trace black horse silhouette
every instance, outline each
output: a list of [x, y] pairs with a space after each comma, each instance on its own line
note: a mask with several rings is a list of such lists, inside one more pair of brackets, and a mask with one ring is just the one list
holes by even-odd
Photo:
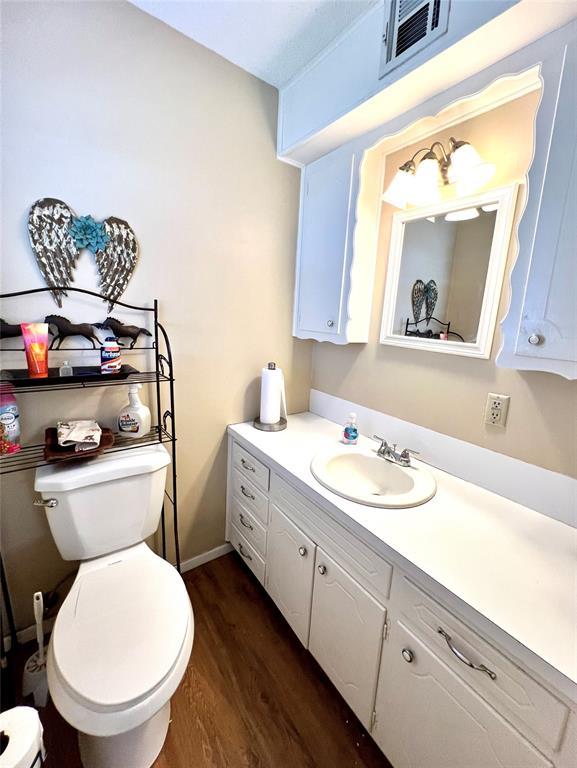
[[0, 338], [12, 338], [20, 336], [22, 332], [20, 324], [10, 324], [0, 317]]
[[129, 338], [133, 340], [128, 348], [132, 349], [141, 333], [147, 336], [152, 336], [152, 334], [145, 328], [132, 325], [126, 325], [117, 319], [109, 316], [103, 323], [93, 323], [94, 327], [101, 329], [109, 328], [117, 338]]
[[[82, 336], [91, 342], [93, 348], [96, 348], [95, 341], [100, 347], [100, 341], [94, 333], [92, 324], [88, 323], [75, 324], [66, 318], [58, 315], [49, 315], [45, 317], [44, 323], [49, 324], [49, 331], [54, 337], [51, 342], [49, 349], [60, 349], [62, 341], [71, 336]], [[51, 326], [54, 326], [57, 330], [56, 334], [53, 333]], [[54, 346], [56, 341], [58, 341], [57, 346]]]

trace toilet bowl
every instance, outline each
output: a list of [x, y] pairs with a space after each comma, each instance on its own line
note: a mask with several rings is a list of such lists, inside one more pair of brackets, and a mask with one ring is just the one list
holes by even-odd
[[83, 557], [75, 581], [56, 618], [48, 649], [47, 662], [48, 687], [55, 706], [64, 718], [78, 730], [81, 757], [84, 768], [150, 768], [162, 748], [168, 730], [171, 697], [181, 681], [191, 653], [194, 631], [193, 611], [183, 580], [173, 566], [154, 553], [142, 539], [153, 533], [158, 524], [168, 456], [161, 445], [94, 459], [91, 463], [67, 468], [45, 467], [37, 470], [35, 486], [51, 504], [47, 508], [49, 523], [60, 553], [67, 559]]

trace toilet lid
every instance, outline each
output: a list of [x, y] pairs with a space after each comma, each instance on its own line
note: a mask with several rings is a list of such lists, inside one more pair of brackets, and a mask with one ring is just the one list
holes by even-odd
[[98, 706], [117, 708], [143, 698], [161, 683], [174, 665], [184, 642], [190, 615], [190, 602], [181, 577], [169, 563], [150, 553], [146, 555], [127, 556], [98, 568], [79, 575], [57, 616], [52, 638], [54, 660], [64, 681], [77, 695]]

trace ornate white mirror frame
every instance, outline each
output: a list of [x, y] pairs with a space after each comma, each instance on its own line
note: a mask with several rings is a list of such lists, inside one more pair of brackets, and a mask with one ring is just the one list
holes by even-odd
[[[380, 343], [421, 350], [483, 358], [490, 358], [495, 325], [511, 235], [518, 184], [490, 190], [478, 195], [446, 201], [393, 214], [383, 308]], [[467, 208], [486, 206], [494, 203], [498, 204], [477, 333], [475, 342], [464, 342], [403, 335], [395, 331], [395, 311], [401, 267], [405, 227], [408, 222], [449, 213]]]

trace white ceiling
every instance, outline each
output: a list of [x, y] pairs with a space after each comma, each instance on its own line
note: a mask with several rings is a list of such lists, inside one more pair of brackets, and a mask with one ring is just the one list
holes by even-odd
[[377, 0], [130, 0], [133, 4], [270, 84], [280, 87], [289, 80], [359, 16]]

